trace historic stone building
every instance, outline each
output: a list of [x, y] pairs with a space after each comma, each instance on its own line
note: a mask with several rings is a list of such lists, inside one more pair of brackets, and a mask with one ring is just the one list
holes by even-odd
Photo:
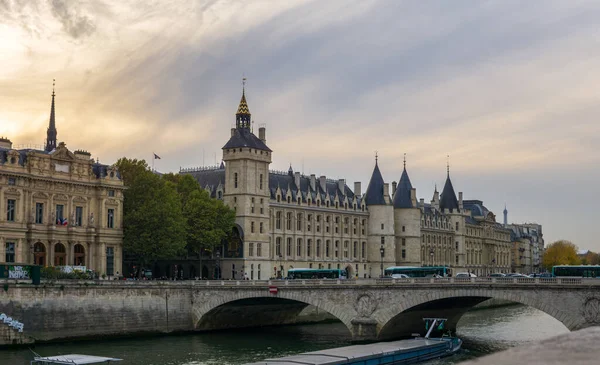
[[7, 138], [0, 139], [0, 215], [0, 263], [33, 263], [44, 266], [61, 266], [65, 265], [84, 266], [95, 271], [99, 274], [114, 275], [121, 272], [123, 228], [123, 194], [124, 186], [116, 167], [97, 163], [92, 159], [90, 153], [82, 150], [70, 151], [63, 142], [57, 143], [57, 132], [55, 120], [55, 94], [53, 90], [49, 125], [45, 146], [38, 148], [15, 148]]
[[510, 272], [511, 261], [510, 231], [495, 222], [495, 216], [477, 200], [463, 201], [461, 192], [457, 198], [450, 177], [449, 168], [445, 185], [441, 195], [436, 190], [430, 204], [419, 201], [409, 178], [405, 163], [401, 178], [390, 187], [383, 179], [377, 160], [365, 194], [361, 194], [361, 182], [354, 183], [354, 191], [347, 186], [345, 179], [335, 180], [316, 175], [304, 176], [290, 167], [287, 172], [269, 170], [273, 151], [266, 145], [266, 127], [260, 127], [258, 138], [252, 131], [251, 116], [244, 91], [236, 115], [236, 127], [232, 128], [230, 140], [223, 146], [223, 163], [219, 166], [195, 169], [183, 169], [179, 172], [193, 175], [212, 197], [223, 200], [236, 211], [236, 225], [234, 238], [225, 244], [216, 257], [217, 275], [226, 278], [242, 278], [245, 273], [252, 279], [266, 279], [272, 277], [284, 277], [290, 268], [345, 268], [351, 277], [378, 277], [385, 267], [397, 265], [412, 266], [450, 266], [454, 272], [470, 271], [481, 276], [496, 271]]

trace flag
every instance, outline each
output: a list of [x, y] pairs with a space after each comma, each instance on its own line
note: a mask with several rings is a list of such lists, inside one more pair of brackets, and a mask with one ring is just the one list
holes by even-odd
[[161, 157], [154, 153], [154, 159], [161, 159]]
[[68, 225], [68, 222], [66, 218], [64, 218], [61, 220], [61, 224], [64, 226]]

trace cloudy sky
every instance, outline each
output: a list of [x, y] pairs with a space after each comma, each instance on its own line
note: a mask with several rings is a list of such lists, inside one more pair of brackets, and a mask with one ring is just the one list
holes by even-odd
[[543, 224], [546, 242], [567, 238], [583, 249], [600, 250], [596, 229], [600, 216], [594, 193], [600, 178], [600, 26], [600, 3], [596, 1], [507, 1], [400, 1], [332, 1], [242, 1], [56, 0], [42, 1], [0, 0], [0, 135], [9, 137], [15, 144], [43, 144], [48, 121], [52, 80], [56, 79], [57, 136], [72, 149], [85, 149], [107, 164], [122, 156], [150, 159], [153, 152], [161, 156], [155, 167], [164, 172], [219, 162], [240, 97], [242, 76], [247, 77], [247, 98], [255, 123], [267, 125], [267, 143], [274, 151], [272, 169], [287, 170], [291, 162], [295, 170], [363, 182], [364, 191], [372, 171], [376, 149], [384, 178], [390, 182], [400, 178], [403, 154], [407, 154], [408, 171], [419, 198], [431, 199], [435, 184], [443, 186], [448, 154], [454, 187], [469, 199], [479, 199], [501, 219], [505, 202], [512, 222], [537, 222]]

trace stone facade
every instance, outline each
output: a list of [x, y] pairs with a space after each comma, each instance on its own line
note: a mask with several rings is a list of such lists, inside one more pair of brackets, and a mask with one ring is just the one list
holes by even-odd
[[523, 224], [513, 224], [507, 225], [511, 235], [512, 257], [512, 271], [515, 272], [528, 274], [531, 273], [538, 273], [543, 271], [542, 264], [542, 260], [544, 249], [544, 242], [542, 230], [542, 226], [535, 223], [527, 223]]
[[193, 175], [212, 197], [223, 200], [236, 211], [236, 238], [219, 250], [218, 277], [229, 278], [242, 278], [245, 274], [251, 279], [264, 279], [274, 277], [285, 277], [288, 270], [294, 268], [338, 268], [347, 270], [350, 277], [360, 278], [379, 277], [383, 268], [396, 265], [409, 266], [447, 266], [454, 272], [470, 271], [478, 275], [486, 275], [493, 272], [511, 272], [511, 258], [510, 231], [495, 221], [495, 216], [478, 200], [463, 201], [461, 192], [457, 198], [451, 183], [449, 170], [441, 196], [436, 190], [430, 204], [416, 198], [416, 190], [411, 185], [405, 163], [400, 182], [385, 183], [376, 161], [366, 194], [361, 194], [361, 183], [354, 183], [354, 191], [348, 187], [344, 179], [334, 180], [314, 175], [307, 176], [294, 171], [291, 166], [287, 172], [269, 170], [273, 153], [266, 144], [266, 127], [260, 127], [258, 137], [251, 131], [251, 118], [244, 91], [236, 117], [236, 127], [231, 130], [231, 138], [223, 148], [223, 163], [213, 168], [183, 169], [179, 172]]
[[8, 138], [0, 141], [0, 263], [15, 263], [36, 264], [44, 266], [61, 266], [65, 265], [84, 266], [101, 274], [113, 275], [122, 271], [123, 207], [123, 183], [115, 166], [104, 165], [94, 161], [88, 151], [70, 151], [63, 142], [56, 144], [56, 131], [54, 119], [54, 96], [53, 92], [50, 124], [46, 148], [14, 148]]

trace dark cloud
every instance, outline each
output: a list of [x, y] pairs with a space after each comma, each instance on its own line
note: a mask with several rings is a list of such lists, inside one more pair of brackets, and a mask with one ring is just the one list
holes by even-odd
[[96, 26], [88, 16], [78, 14], [78, 11], [74, 7], [75, 2], [62, 0], [51, 0], [50, 4], [52, 13], [56, 19], [62, 23], [65, 32], [75, 39], [92, 34], [95, 30]]

